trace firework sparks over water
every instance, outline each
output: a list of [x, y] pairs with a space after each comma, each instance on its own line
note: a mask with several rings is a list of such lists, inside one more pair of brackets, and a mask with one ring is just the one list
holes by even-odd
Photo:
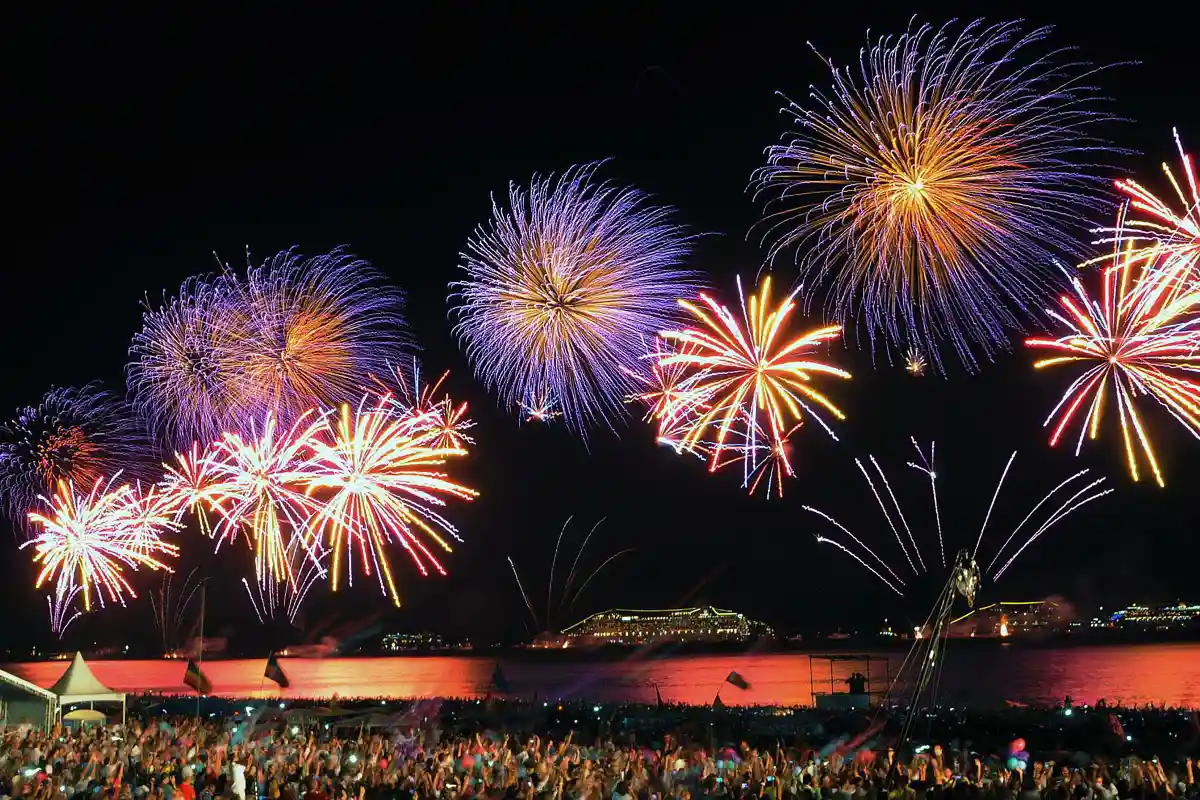
[[127, 476], [144, 477], [149, 450], [146, 438], [125, 403], [93, 384], [77, 388], [55, 388], [46, 393], [38, 404], [21, 408], [13, 419], [0, 425], [0, 492], [6, 513], [19, 528], [28, 531], [28, 513], [35, 507], [39, 496], [52, 493], [60, 481], [67, 481], [78, 486], [90, 486], [98, 479], [124, 470]]
[[836, 436], [820, 414], [827, 413], [839, 420], [845, 417], [834, 403], [812, 385], [815, 377], [826, 376], [849, 379], [849, 372], [815, 358], [817, 347], [839, 336], [839, 326], [825, 326], [798, 335], [789, 330], [788, 322], [795, 308], [794, 293], [773, 306], [770, 292], [771, 278], [763, 279], [760, 294], [745, 297], [738, 279], [741, 318], [707, 294], [701, 294], [699, 303], [679, 301], [699, 327], [662, 333], [663, 338], [679, 346], [659, 361], [661, 368], [684, 367], [688, 372], [685, 388], [696, 400], [681, 447], [686, 450], [710, 440], [710, 471], [715, 471], [729, 462], [730, 454], [743, 463], [744, 483], [753, 494], [761, 484], [782, 493], [781, 477], [795, 475], [787, 448], [791, 436], [808, 419], [816, 420], [835, 440]]
[[462, 257], [467, 279], [454, 285], [459, 338], [479, 377], [498, 393], [501, 405], [522, 410], [534, 398], [553, 397], [568, 427], [583, 433], [595, 422], [612, 427], [624, 414], [622, 401], [634, 388], [626, 370], [637, 369], [646, 342], [676, 317], [675, 298], [690, 293], [696, 286], [695, 276], [679, 267], [690, 251], [688, 239], [671, 220], [673, 209], [651, 205], [645, 195], [635, 189], [621, 189], [593, 180], [599, 163], [570, 169], [558, 179], [535, 177], [528, 192], [511, 185], [507, 209], [494, 202], [492, 221], [476, 231]]
[[124, 604], [126, 596], [137, 597], [136, 592], [126, 577], [126, 569], [171, 570], [165, 560], [178, 556], [178, 548], [162, 539], [161, 533], [173, 529], [168, 522], [154, 537], [141, 529], [142, 521], [130, 514], [130, 486], [98, 479], [87, 494], [80, 494], [72, 484], [62, 480], [55, 495], [43, 499], [45, 512], [30, 512], [30, 519], [37, 529], [36, 535], [22, 547], [33, 546], [34, 562], [42, 567], [34, 587], [40, 589], [47, 581], [55, 581], [55, 597], [67, 597], [75, 587], [82, 590], [84, 611], [91, 611], [93, 594], [103, 608], [106, 594], [111, 602]]
[[[926, 452], [913, 438], [912, 442], [917, 458], [906, 465], [928, 477], [932, 501], [932, 521], [936, 530], [937, 560], [929, 550], [932, 545], [916, 535], [885, 471], [874, 456], [854, 461], [881, 513], [896, 545], [904, 560], [881, 556], [882, 548], [863, 540], [829, 513], [808, 505], [803, 509], [823, 521], [817, 542], [832, 545], [853, 558], [891, 590], [903, 597], [908, 583], [901, 575], [910, 573], [909, 582], [937, 569], [938, 563], [944, 571], [949, 567], [939, 502], [935, 444], [931, 443]], [[1072, 474], [1047, 492], [1009, 532], [982, 573], [990, 573], [993, 581], [998, 580], [1011, 566], [1018, 556], [1043, 535], [1077, 509], [1111, 493], [1112, 488], [1104, 488], [1105, 478], [1091, 478], [1087, 469]], [[972, 564], [977, 557], [1003, 488], [1017, 456], [1015, 450], [1008, 459], [990, 496], [981, 527], [972, 548], [969, 541], [963, 542]], [[1021, 545], [1009, 550], [1019, 533], [1025, 537]]]
[[1037, 58], [1026, 54], [1049, 37], [1048, 27], [1025, 32], [1013, 21], [987, 26], [976, 20], [954, 36], [950, 24], [937, 30], [927, 25], [897, 36], [883, 36], [862, 53], [857, 70], [833, 68], [831, 92], [811, 91], [808, 103], [791, 102], [784, 110], [798, 127], [768, 153], [768, 163], [755, 177], [756, 193], [769, 199], [765, 221], [773, 259], [793, 247], [811, 297], [821, 294], [837, 322], [866, 334], [872, 351], [916, 344], [940, 370], [946, 346], [970, 369], [1008, 347], [1008, 334], [1039, 310], [1046, 286], [1058, 276], [1044, 269], [1057, 256], [1079, 256], [1076, 234], [1085, 230], [1087, 211], [1102, 208], [1103, 182], [1095, 163], [1113, 152], [1096, 139], [1096, 125], [1109, 117], [1095, 110], [1097, 90], [1086, 82], [1093, 70], [1056, 51]]

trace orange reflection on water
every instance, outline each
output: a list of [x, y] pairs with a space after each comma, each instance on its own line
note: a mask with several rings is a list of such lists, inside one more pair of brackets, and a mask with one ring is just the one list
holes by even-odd
[[[233, 697], [482, 697], [489, 691], [492, 674], [498, 661], [513, 692], [522, 695], [654, 703], [656, 684], [665, 701], [709, 705], [719, 692], [725, 704], [806, 705], [813, 701], [807, 654], [697, 655], [657, 658], [632, 655], [624, 659], [587, 661], [551, 652], [500, 656], [298, 659], [279, 659], [292, 685], [283, 691], [262, 676], [266, 659], [207, 661], [202, 666], [218, 695]], [[1111, 702], [1200, 706], [1200, 644], [1141, 645], [1044, 648], [1022, 646], [1011, 637], [1004, 642], [972, 640], [948, 642], [939, 698], [944, 702], [995, 706], [1011, 700], [1029, 703], [1057, 703], [1070, 694], [1077, 703], [1093, 704], [1102, 697]], [[182, 683], [185, 661], [148, 660], [88, 662], [98, 679], [115, 690], [132, 692], [191, 693]], [[41, 686], [50, 686], [60, 677], [68, 662], [58, 661], [10, 665], [4, 668]], [[835, 663], [835, 690], [845, 691], [844, 678], [863, 664]], [[813, 662], [818, 691], [828, 691], [829, 664]], [[904, 649], [872, 653], [889, 659], [893, 674], [903, 660]], [[742, 691], [724, 681], [732, 670], [748, 679], [751, 688]], [[880, 676], [877, 665], [872, 665], [872, 677]]]

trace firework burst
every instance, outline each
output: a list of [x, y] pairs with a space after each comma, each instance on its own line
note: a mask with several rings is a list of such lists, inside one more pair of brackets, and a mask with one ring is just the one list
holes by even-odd
[[[914, 438], [912, 443], [917, 455], [916, 461], [908, 462], [908, 467], [927, 476], [932, 500], [932, 520], [936, 533], [938, 561], [924, 553], [932, 546], [913, 533], [913, 528], [885, 472], [874, 456], [854, 460], [884, 518], [905, 560], [889, 560], [830, 514], [810, 506], [803, 506], [804, 510], [820, 519], [826, 531], [817, 535], [817, 542], [832, 545], [851, 557], [893, 591], [904, 596], [907, 584], [900, 574], [911, 573], [910, 581], [937, 569], [940, 560], [942, 570], [948, 570], [952, 562], [947, 560], [938, 493], [939, 474], [935, 467], [936, 448], [932, 442], [926, 453]], [[1077, 509], [1112, 492], [1112, 488], [1102, 488], [1106, 478], [1088, 478], [1089, 470], [1081, 470], [1066, 478], [1045, 494], [1011, 530], [981, 574], [991, 572], [993, 581], [999, 579], [1021, 553], [1055, 525]], [[963, 543], [968, 563], [974, 565], [1002, 489], [1018, 453], [1012, 452], [993, 491], [973, 548], [968, 541]], [[1023, 543], [1013, 551], [1007, 549], [1021, 531], [1027, 534]]]
[[475, 440], [466, 432], [474, 427], [474, 422], [467, 416], [468, 406], [466, 402], [455, 404], [448, 394], [442, 393], [442, 386], [449, 374], [445, 371], [433, 384], [423, 380], [419, 363], [414, 359], [410, 377], [399, 367], [391, 369], [392, 385], [373, 377], [373, 381], [379, 388], [378, 397], [393, 396], [413, 414], [426, 415], [430, 424], [438, 430], [438, 436], [432, 445], [438, 449], [463, 450]]
[[270, 258], [260, 267], [248, 269], [240, 295], [251, 330], [239, 353], [243, 397], [258, 404], [257, 411], [273, 413], [281, 422], [289, 424], [314, 407], [330, 408], [361, 395], [363, 376], [382, 372], [409, 346], [401, 313], [403, 295], [387, 284], [375, 268], [341, 248], [317, 257], [302, 257], [294, 248]]
[[38, 529], [37, 535], [23, 546], [34, 547], [34, 562], [42, 566], [35, 585], [40, 589], [48, 580], [56, 581], [55, 596], [61, 598], [70, 595], [74, 588], [82, 589], [84, 610], [91, 611], [93, 593], [103, 608], [105, 593], [111, 602], [124, 604], [125, 596], [136, 597], [136, 592], [125, 576], [125, 569], [171, 570], [162, 559], [177, 557], [179, 548], [139, 529], [139, 522], [130, 513], [132, 487], [98, 479], [87, 494], [79, 494], [70, 482], [61, 481], [54, 496], [43, 499], [47, 512], [30, 512], [30, 520]]
[[1180, 211], [1173, 210], [1169, 203], [1160, 199], [1135, 180], [1117, 180], [1116, 188], [1128, 198], [1134, 216], [1119, 221], [1118, 226], [1107, 231], [1111, 238], [1105, 240], [1121, 244], [1112, 255], [1088, 263], [1110, 262], [1112, 266], [1121, 266], [1126, 263], [1155, 264], [1157, 268], [1170, 273], [1178, 279], [1177, 290], [1195, 290], [1200, 277], [1200, 186], [1192, 157], [1184, 151], [1179, 135], [1175, 130], [1174, 136], [1183, 171], [1184, 182], [1179, 180], [1168, 164], [1164, 163], [1162, 169], [1179, 203]]
[[642, 421], [656, 424], [657, 440], [680, 452], [686, 450], [702, 458], [707, 457], [706, 442], [692, 441], [685, 446], [684, 442], [694, 419], [703, 412], [709, 393], [708, 389], [695, 388], [695, 371], [690, 363], [682, 360], [668, 362], [668, 358], [678, 353], [694, 356], [699, 352], [697, 346], [689, 342], [675, 346], [660, 336], [655, 339], [655, 349], [644, 357], [650, 364], [648, 371], [629, 372], [637, 385], [637, 391], [627, 397], [627, 402], [641, 404], [646, 410]]
[[142, 330], [135, 335], [130, 349], [130, 361], [126, 369], [127, 385], [136, 411], [160, 440], [183, 447], [198, 441], [207, 444], [218, 439], [223, 431], [238, 423], [246, 403], [241, 382], [241, 348], [251, 333], [245, 308], [238, 301], [237, 281], [230, 274], [215, 278], [193, 277], [184, 282], [178, 295], [156, 309], [146, 306]]
[[765, 475], [769, 476], [766, 486], [782, 493], [781, 477], [794, 475], [788, 451], [789, 438], [809, 418], [814, 419], [836, 440], [834, 433], [821, 417], [818, 408], [841, 420], [844, 416], [834, 403], [812, 385], [814, 377], [827, 375], [849, 380], [850, 373], [814, 358], [815, 349], [838, 336], [839, 326], [825, 326], [789, 338], [788, 322], [795, 308], [794, 293], [772, 306], [769, 275], [763, 280], [760, 293], [745, 299], [738, 279], [741, 320], [731, 310], [704, 293], [699, 304], [680, 300], [681, 305], [701, 327], [662, 333], [663, 337], [679, 346], [659, 361], [661, 368], [683, 367], [689, 373], [683, 384], [694, 399], [681, 447], [686, 450], [711, 438], [709, 463], [711, 472], [728, 463], [731, 453], [744, 464], [744, 484], [754, 493]]
[[453, 458], [465, 455], [465, 449], [438, 446], [444, 438], [436, 412], [416, 413], [385, 396], [370, 404], [367, 397], [355, 409], [344, 403], [339, 414], [327, 419], [325, 427], [312, 439], [313, 455], [306, 467], [305, 482], [309, 494], [323, 498], [310, 526], [312, 537], [330, 544], [332, 588], [336, 591], [343, 565], [352, 582], [355, 555], [363, 573], [377, 576], [382, 590], [399, 606], [400, 602], [386, 547], [394, 542], [404, 548], [422, 574], [428, 574], [426, 563], [444, 575], [444, 568], [425, 544], [426, 537], [448, 553], [452, 548], [442, 533], [458, 540], [456, 528], [436, 510], [445, 505], [445, 496], [469, 500], [477, 493], [459, 484], [437, 468]]
[[1074, 421], [1080, 421], [1076, 452], [1080, 452], [1085, 436], [1096, 440], [1110, 389], [1117, 411], [1129, 471], [1135, 482], [1140, 479], [1138, 448], [1160, 486], [1166, 485], [1150, 438], [1137, 407], [1137, 398], [1149, 396], [1169, 411], [1192, 435], [1200, 438], [1200, 315], [1200, 285], [1181, 288], [1178, 257], [1151, 251], [1145, 255], [1150, 261], [1135, 259], [1135, 241], [1122, 236], [1112, 260], [1117, 264], [1101, 271], [1101, 299], [1093, 300], [1079, 277], [1073, 277], [1074, 296], [1061, 296], [1063, 313], [1050, 312], [1068, 331], [1058, 339], [1034, 338], [1025, 342], [1028, 347], [1052, 351], [1053, 355], [1035, 362], [1034, 369], [1083, 363], [1087, 368], [1073, 381], [1044, 424], [1054, 426], [1049, 443], [1056, 446]]
[[837, 321], [866, 333], [872, 350], [917, 343], [939, 370], [943, 367], [939, 346], [947, 344], [968, 368], [1008, 347], [1008, 333], [1039, 309], [1053, 256], [1077, 256], [1076, 235], [1086, 224], [1086, 211], [1102, 206], [1103, 184], [1095, 165], [1078, 162], [1080, 152], [1094, 160], [1112, 152], [1092, 132], [1108, 116], [1093, 109], [1098, 97], [1086, 80], [1091, 71], [1058, 51], [1026, 61], [1026, 53], [1049, 36], [1048, 27], [1025, 32], [1014, 22], [986, 26], [976, 20], [955, 36], [948, 26], [936, 30], [926, 25], [897, 37], [882, 37], [861, 55], [858, 70], [832, 68], [833, 88], [828, 94], [813, 89], [808, 104], [790, 103], [785, 109], [799, 129], [768, 150], [768, 164], [755, 175], [756, 194], [769, 199], [765, 224], [773, 258], [795, 246], [805, 286], [822, 295]]
[[928, 365], [927, 361], [921, 351], [916, 348], [909, 348], [905, 356], [905, 368], [908, 373], [915, 377], [920, 377], [924, 376]]
[[218, 518], [212, 531], [220, 543], [246, 537], [255, 552], [255, 576], [260, 583], [269, 581], [295, 583], [289, 544], [294, 536], [302, 537], [302, 549], [312, 551], [307, 532], [307, 521], [321, 510], [321, 505], [305, 492], [304, 481], [308, 477], [304, 465], [312, 450], [315, 435], [325, 422], [306, 413], [290, 426], [281, 426], [273, 415], [268, 414], [260, 430], [252, 425], [248, 436], [228, 432], [212, 449], [205, 468], [212, 482], [208, 484], [206, 506]]
[[634, 389], [626, 370], [637, 368], [646, 342], [674, 318], [675, 298], [693, 291], [696, 276], [679, 268], [689, 251], [689, 240], [671, 220], [672, 209], [650, 205], [642, 192], [595, 182], [596, 163], [568, 170], [560, 179], [535, 177], [528, 193], [512, 184], [507, 210], [494, 202], [491, 224], [477, 229], [461, 259], [469, 279], [454, 285], [458, 336], [478, 375], [498, 393], [502, 405], [519, 409], [533, 398], [554, 396], [569, 427], [582, 433], [595, 421], [612, 427], [624, 412], [621, 400]]
[[28, 512], [36, 505], [38, 496], [53, 492], [61, 480], [80, 486], [91, 486], [97, 479], [125, 470], [126, 475], [144, 478], [149, 449], [146, 437], [122, 401], [93, 384], [77, 388], [55, 388], [46, 393], [38, 405], [21, 408], [14, 419], [0, 425], [0, 492], [6, 512], [15, 524], [28, 530]]

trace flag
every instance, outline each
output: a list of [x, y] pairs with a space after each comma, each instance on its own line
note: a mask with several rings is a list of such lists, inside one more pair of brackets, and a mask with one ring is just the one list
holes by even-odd
[[272, 653], [267, 662], [264, 677], [273, 681], [281, 688], [288, 688], [290, 684], [274, 653]]
[[211, 693], [212, 688], [212, 684], [193, 660], [189, 659], [183, 680], [183, 683], [195, 690], [198, 694], [207, 695]]
[[664, 703], [658, 686], [659, 685], [655, 684], [656, 698], [657, 706], [660, 710], [664, 707]]
[[1125, 733], [1121, 722], [1115, 713], [1109, 712], [1109, 723], [1114, 733], [1123, 740], [1125, 739]]
[[725, 680], [728, 683], [742, 690], [747, 690], [750, 685], [745, 679], [745, 678], [735, 671], [731, 671]]
[[494, 669], [491, 679], [490, 687], [495, 690], [502, 693], [506, 693], [510, 692], [510, 686], [505, 676], [499, 663], [497, 663]]

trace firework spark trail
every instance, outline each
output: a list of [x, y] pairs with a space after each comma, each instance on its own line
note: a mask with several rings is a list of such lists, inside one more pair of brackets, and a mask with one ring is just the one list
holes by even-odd
[[831, 544], [840, 549], [850, 556], [867, 569], [874, 574], [886, 585], [899, 595], [903, 597], [903, 592], [891, 583], [891, 582], [855, 553], [839, 542], [821, 536], [817, 536], [818, 543], [826, 543]]
[[[706, 399], [689, 421], [691, 425], [682, 442], [684, 450], [700, 444], [715, 429], [708, 469], [715, 471], [725, 464], [721, 458], [730, 447], [730, 436], [742, 443], [738, 449], [743, 466], [743, 483], [753, 494], [765, 474], [782, 494], [782, 477], [795, 475], [788, 453], [789, 438], [808, 419], [816, 420], [835, 441], [837, 436], [813, 406], [819, 406], [841, 421], [845, 416], [831, 400], [810, 385], [814, 377], [820, 375], [849, 379], [849, 372], [810, 357], [814, 349], [838, 335], [838, 326], [825, 326], [786, 340], [788, 322], [795, 308], [794, 292], [775, 306], [770, 299], [771, 277], [762, 280], [760, 293], [745, 297], [738, 278], [741, 320], [728, 308], [702, 292], [699, 305], [682, 299], [679, 303], [701, 327], [661, 332], [662, 338], [679, 345], [658, 362], [662, 368], [686, 367], [689, 375], [685, 386]], [[760, 453], [769, 452], [769, 457], [760, 460]]]
[[123, 400], [92, 383], [81, 387], [51, 388], [36, 405], [19, 408], [12, 420], [0, 424], [0, 503], [19, 533], [31, 534], [28, 512], [37, 505], [39, 497], [54, 492], [63, 479], [78, 486], [91, 486], [97, 479], [121, 472], [131, 479], [150, 478], [149, 442], [130, 409]]
[[978, 537], [972, 552], [972, 559], [975, 558], [995, 505], [996, 500], [999, 495], [1008, 473], [1018, 452], [1014, 450], [1009, 459], [1004, 469], [998, 482], [986, 514]]
[[1093, 301], [1078, 276], [1072, 280], [1075, 298], [1063, 294], [1060, 301], [1066, 313], [1049, 312], [1068, 331], [1058, 339], [1032, 338], [1026, 341], [1026, 347], [1050, 350], [1054, 354], [1035, 362], [1034, 369], [1083, 362], [1089, 366], [1076, 378], [1046, 419], [1046, 427], [1057, 420], [1049, 441], [1055, 447], [1086, 403], [1088, 409], [1082, 416], [1075, 453], [1081, 450], [1086, 430], [1089, 439], [1097, 439], [1104, 409], [1104, 399], [1110, 387], [1114, 396], [1129, 473], [1135, 482], [1140, 479], [1138, 447], [1161, 488], [1166, 483], [1134, 400], [1146, 394], [1159, 403], [1191, 434], [1200, 439], [1200, 312], [1200, 281], [1191, 283], [1185, 291], [1175, 262], [1149, 263], [1121, 256], [1132, 252], [1133, 242], [1120, 240], [1112, 258], [1120, 263], [1102, 270], [1102, 296]]
[[[1060, 502], [1057, 508], [1044, 519], [1029, 538], [992, 578], [997, 579], [1030, 544], [1072, 512], [1093, 500], [1111, 493], [1112, 489], [1096, 491], [1106, 478], [1098, 478], [1088, 483]], [[818, 535], [818, 543], [834, 543], [844, 552], [849, 553], [893, 590], [903, 594], [904, 582], [900, 580], [896, 572], [882, 556], [829, 514], [809, 506], [803, 506], [804, 510], [818, 516], [833, 525], [886, 570], [893, 578], [887, 578], [844, 544], [824, 535]], [[1038, 501], [1013, 529], [996, 552], [985, 573], [991, 570], [1015, 538], [1048, 502], [1088, 472], [1083, 470], [1060, 482]], [[927, 475], [930, 479], [938, 533], [938, 548], [944, 555], [944, 550], [934, 468], [935, 445], [931, 444], [928, 457], [914, 438], [912, 442], [918, 454], [919, 463], [907, 462], [909, 466]], [[888, 521], [893, 535], [914, 573], [918, 573], [905, 543], [868, 471], [860, 458], [855, 463]], [[976, 553], [989, 524], [1000, 493], [1015, 460], [1015, 451], [1009, 458], [992, 493], [979, 538], [976, 543]], [[898, 498], [892, 493], [892, 500], [898, 512], [903, 514]], [[876, 460], [872, 458], [877, 471], [883, 476], [883, 471]], [[913, 546], [919, 555], [919, 547], [913, 538]]]
[[544, 620], [540, 619], [533, 606], [522, 582], [515, 562], [510, 556], [507, 559], [524, 602], [536, 627], [542, 630], [548, 630], [555, 627], [555, 622], [564, 610], [572, 609], [587, 587], [607, 566], [621, 556], [633, 552], [633, 548], [624, 549], [611, 555], [587, 576], [575, 591], [571, 591], [580, 561], [585, 550], [592, 537], [604, 521], [603, 518], [591, 528], [578, 549], [567, 578], [560, 590], [560, 601], [556, 609], [553, 603], [553, 597], [557, 575], [557, 562], [564, 536], [574, 517], [570, 516], [564, 523], [557, 538], [547, 582], [547, 600]]
[[330, 550], [319, 543], [315, 543], [313, 552], [305, 551], [294, 538], [290, 545], [289, 559], [296, 578], [294, 582], [258, 582], [252, 587], [248, 579], [241, 579], [261, 625], [282, 614], [290, 624], [294, 623], [309, 592], [318, 582], [329, 576], [325, 566]]
[[385, 394], [372, 405], [368, 394], [354, 410], [347, 403], [310, 438], [311, 457], [300, 480], [307, 488], [306, 495], [322, 494], [322, 500], [308, 526], [312, 537], [320, 541], [327, 536], [332, 555], [332, 588], [336, 591], [344, 559], [351, 582], [355, 549], [363, 572], [378, 575], [381, 589], [399, 606], [400, 600], [386, 550], [388, 543], [398, 543], [407, 551], [421, 574], [427, 574], [426, 561], [444, 576], [446, 570], [426, 546], [422, 537], [428, 537], [448, 553], [452, 548], [438, 530], [461, 542], [454, 526], [434, 509], [446, 505], [445, 496], [470, 501], [478, 493], [455, 482], [449, 475], [436, 469], [450, 459], [467, 455], [464, 449], [438, 446], [442, 434], [436, 414], [409, 410]]
[[182, 623], [182, 617], [196, 593], [204, 583], [203, 578], [192, 582], [199, 568], [193, 568], [189, 573], [180, 592], [172, 614], [172, 598], [171, 587], [175, 573], [169, 573], [165, 575], [156, 596], [155, 592], [149, 593], [156, 626], [159, 630], [164, 654], [174, 648], [176, 636]]
[[920, 465], [909, 461], [907, 465], [924, 473], [929, 476], [936, 527], [938, 538], [938, 544], [943, 568], [947, 567], [936, 484], [937, 475], [935, 468], [935, 443], [931, 441], [930, 452], [927, 459], [914, 436], [909, 438], [916, 450], [921, 461]]
[[851, 538], [857, 544], [867, 552], [883, 567], [885, 568], [900, 585], [904, 585], [904, 582], [886, 562], [870, 547], [862, 541], [846, 527], [834, 518], [826, 513], [813, 507], [805, 505], [803, 509], [820, 517], [832, 524]]
[[1098, 140], [1099, 125], [1112, 117], [1097, 110], [1097, 90], [1086, 82], [1096, 70], [1063, 57], [1064, 49], [1026, 60], [1024, 55], [1049, 37], [1049, 27], [1026, 32], [1014, 21], [987, 26], [976, 20], [954, 35], [951, 23], [936, 30], [927, 24], [896, 37], [882, 36], [861, 52], [857, 72], [831, 67], [832, 92], [811, 91], [807, 105], [790, 101], [784, 110], [799, 128], [768, 150], [767, 163], [753, 178], [754, 196], [767, 198], [764, 239], [771, 239], [770, 259], [794, 248], [809, 300], [822, 296], [835, 321], [866, 332], [872, 351], [917, 346], [944, 372], [942, 346], [948, 345], [968, 370], [1008, 348], [1009, 333], [1038, 311], [1051, 273], [1044, 269], [1056, 257], [1081, 255], [1077, 234], [1085, 231], [1087, 211], [1105, 206], [1103, 167], [1083, 160], [1105, 160], [1117, 151]]
[[34, 562], [42, 566], [34, 586], [39, 589], [49, 580], [56, 580], [56, 593], [63, 594], [76, 587], [82, 588], [85, 611], [91, 611], [93, 591], [103, 608], [105, 592], [112, 602], [124, 604], [125, 595], [136, 597], [136, 592], [125, 576], [125, 569], [171, 570], [162, 559], [177, 557], [179, 548], [159, 538], [151, 542], [135, 530], [135, 523], [129, 515], [126, 495], [133, 491], [128, 485], [119, 485], [116, 477], [107, 481], [98, 478], [86, 495], [78, 493], [72, 484], [62, 480], [55, 495], [42, 499], [47, 513], [30, 512], [30, 521], [39, 529], [37, 534], [21, 547], [34, 546]]
[[899, 533], [886, 506], [877, 490], [875, 485], [868, 472], [863, 465], [860, 459], [855, 458], [855, 463], [867, 482], [894, 535], [915, 575], [919, 573], [910, 555], [908, 550]]
[[1081, 495], [1102, 483], [1104, 479], [1102, 478], [1091, 483], [1074, 495], [1055, 512], [1047, 522], [1040, 526], [993, 577], [993, 581], [998, 580], [1023, 551], [1053, 525], [1077, 509], [1090, 502], [1112, 493], [1114, 490], [1110, 488], [1096, 493], [1068, 507], [1067, 504], [1074, 500]]
[[517, 568], [512, 558], [508, 557], [507, 559], [524, 602], [534, 621], [535, 626], [539, 626], [539, 621], [523, 585], [520, 578]]
[[51, 632], [57, 635], [61, 641], [67, 629], [72, 623], [84, 614], [74, 604], [75, 599], [84, 590], [79, 586], [67, 586], [60, 583], [52, 593], [46, 597], [51, 625]]
[[897, 514], [907, 534], [914, 553], [917, 557], [923, 572], [927, 569], [918, 547], [899, 503], [883, 470], [873, 455], [869, 459], [874, 466], [890, 497]]
[[1075, 473], [1061, 482], [1042, 498], [1030, 511], [1012, 531], [1002, 545], [997, 550], [984, 572], [989, 572], [1015, 536], [1036, 512], [1060, 490], [1078, 478], [1088, 474], [1086, 469]]
[[461, 260], [468, 279], [453, 284], [457, 334], [478, 376], [499, 395], [501, 404], [514, 409], [548, 392], [557, 402], [568, 428], [583, 434], [595, 422], [611, 427], [624, 415], [623, 399], [635, 388], [626, 371], [637, 368], [645, 342], [677, 317], [675, 299], [698, 288], [697, 274], [680, 268], [690, 251], [690, 240], [672, 220], [674, 209], [651, 205], [644, 193], [595, 181], [598, 163], [571, 168], [559, 178], [534, 178], [528, 192], [510, 184], [507, 209], [493, 199], [492, 220], [475, 231]]
[[598, 528], [602, 525], [606, 518], [601, 518], [589, 531], [579, 549], [573, 562], [563, 589], [564, 596], [569, 593], [579, 561], [592, 537]]

